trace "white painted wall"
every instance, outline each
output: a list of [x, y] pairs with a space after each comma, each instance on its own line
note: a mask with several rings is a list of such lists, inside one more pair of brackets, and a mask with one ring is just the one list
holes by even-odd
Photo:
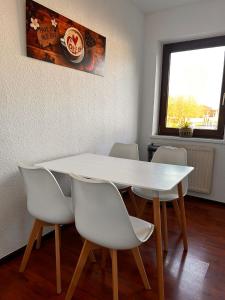
[[107, 153], [114, 142], [118, 141], [127, 142], [134, 142], [137, 138], [139, 98], [139, 92], [142, 52], [142, 42], [144, 19], [141, 13], [127, 0], [75, 0], [39, 0], [40, 3], [107, 37], [105, 77], [101, 77], [67, 68], [43, 62], [26, 57], [25, 38], [25, 0], [0, 1], [0, 139], [0, 258], [25, 245], [31, 226], [31, 218], [27, 212], [22, 180], [18, 172], [17, 167], [19, 161], [37, 162], [86, 151], [102, 153]]
[[[155, 13], [147, 16], [145, 21], [145, 53], [144, 60], [145, 64], [143, 87], [143, 94], [140, 112], [139, 140], [142, 160], [147, 158], [147, 145], [151, 142], [157, 142], [158, 141], [166, 143], [173, 142], [166, 139], [157, 140], [149, 137], [157, 132], [158, 117], [158, 109], [160, 93], [161, 52], [161, 44], [164, 42], [173, 42], [177, 41], [208, 37], [225, 34], [225, 0], [214, 0], [212, 1], [206, 1], [177, 7], [173, 9], [169, 9], [162, 12]], [[216, 150], [213, 185], [213, 187], [211, 195], [198, 195], [210, 199], [225, 202], [225, 144], [211, 144]]]

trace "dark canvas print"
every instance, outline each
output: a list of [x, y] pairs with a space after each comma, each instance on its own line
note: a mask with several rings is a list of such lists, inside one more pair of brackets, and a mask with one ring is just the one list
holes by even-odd
[[27, 44], [27, 56], [41, 60], [87, 72], [103, 76], [104, 72], [105, 53], [106, 41], [105, 37], [69, 19], [35, 2], [31, 0], [26, 0], [26, 22]]

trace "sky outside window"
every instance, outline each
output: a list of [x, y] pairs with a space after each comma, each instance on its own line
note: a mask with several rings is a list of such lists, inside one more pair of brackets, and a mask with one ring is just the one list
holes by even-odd
[[169, 91], [167, 117], [167, 122], [166, 127], [178, 128], [185, 121], [190, 122], [194, 128], [205, 129], [217, 129], [219, 107], [220, 105], [221, 89], [223, 76], [224, 60], [225, 46], [221, 47], [218, 47], [187, 51], [175, 52], [171, 54], [169, 84]]

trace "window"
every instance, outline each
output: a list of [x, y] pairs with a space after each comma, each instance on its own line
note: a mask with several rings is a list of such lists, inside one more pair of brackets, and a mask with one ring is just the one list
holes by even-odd
[[225, 62], [225, 36], [211, 38], [163, 45], [163, 51], [162, 80], [161, 89], [161, 100], [159, 120], [159, 134], [164, 135], [179, 135], [179, 128], [186, 122], [190, 123], [194, 130], [193, 136], [196, 137], [222, 139], [224, 135], [224, 117], [225, 111], [224, 107], [225, 97], [225, 74], [224, 70]]

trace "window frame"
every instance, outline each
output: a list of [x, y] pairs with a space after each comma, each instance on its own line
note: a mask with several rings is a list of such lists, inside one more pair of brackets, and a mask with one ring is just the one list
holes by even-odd
[[[163, 135], [178, 136], [180, 131], [176, 128], [166, 128], [167, 107], [168, 103], [169, 76], [170, 68], [170, 63], [171, 53], [191, 50], [195, 50], [207, 48], [211, 48], [221, 46], [225, 46], [225, 36], [219, 36], [215, 37], [188, 41], [166, 44], [163, 45], [162, 67], [161, 90], [160, 104], [159, 115], [158, 134]], [[223, 96], [225, 92], [225, 58], [224, 60], [224, 65], [222, 82], [221, 91], [219, 112], [218, 125], [217, 130], [198, 129], [194, 129], [193, 133], [193, 137], [203, 138], [218, 139], [223, 139], [224, 137], [225, 111], [225, 107], [222, 102], [223, 102]]]

